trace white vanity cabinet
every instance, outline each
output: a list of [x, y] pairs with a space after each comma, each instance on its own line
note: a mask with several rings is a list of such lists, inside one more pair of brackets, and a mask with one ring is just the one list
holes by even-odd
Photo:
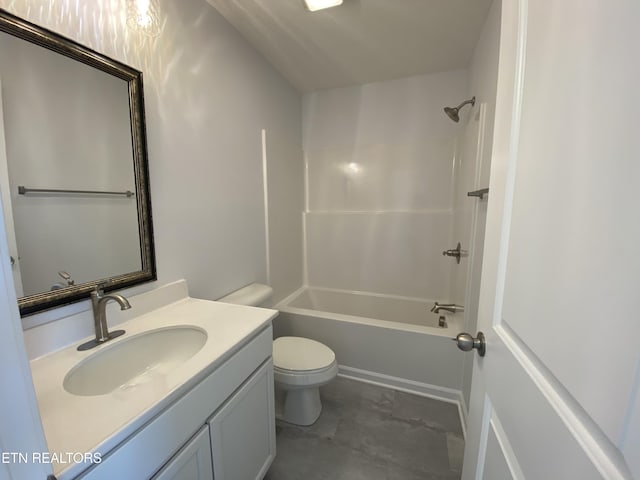
[[211, 454], [211, 447], [209, 435], [209, 428], [205, 425], [161, 470], [158, 474], [154, 475], [152, 480], [213, 480], [213, 474]]
[[246, 382], [208, 422], [210, 431], [214, 474], [215, 480], [262, 480], [275, 457], [275, 420], [273, 370], [272, 361], [269, 360]]
[[270, 325], [258, 333], [164, 410], [116, 448], [103, 457], [102, 462], [75, 478], [85, 480], [142, 479], [163, 480], [243, 480], [262, 479], [275, 457], [275, 430], [272, 356], [272, 329]]
[[273, 400], [273, 370], [271, 361], [266, 361], [244, 384], [211, 418], [207, 423], [169, 462], [152, 480], [252, 480], [262, 480], [275, 457], [275, 422]]

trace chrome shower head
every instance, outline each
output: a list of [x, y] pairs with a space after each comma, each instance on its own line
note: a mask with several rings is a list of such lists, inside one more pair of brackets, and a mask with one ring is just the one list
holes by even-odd
[[449, 118], [455, 122], [458, 123], [460, 119], [459, 116], [459, 111], [464, 105], [468, 104], [475, 105], [475, 96], [470, 99], [471, 100], [466, 100], [456, 107], [444, 107], [444, 111]]
[[446, 107], [445, 106], [444, 111], [448, 117], [452, 120], [457, 123], [459, 122], [459, 117], [458, 108]]

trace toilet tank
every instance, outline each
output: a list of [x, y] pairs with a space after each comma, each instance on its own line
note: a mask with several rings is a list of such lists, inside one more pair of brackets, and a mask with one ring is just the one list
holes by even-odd
[[250, 306], [257, 306], [264, 307], [268, 306], [273, 293], [273, 289], [267, 285], [256, 283], [252, 283], [221, 298], [217, 301], [228, 303]]

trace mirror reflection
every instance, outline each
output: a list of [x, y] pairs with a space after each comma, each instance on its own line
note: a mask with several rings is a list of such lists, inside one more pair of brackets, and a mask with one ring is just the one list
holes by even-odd
[[97, 282], [108, 281], [113, 289], [155, 279], [148, 190], [140, 73], [47, 31], [47, 48], [36, 43], [21, 29], [15, 37], [14, 24], [7, 26], [6, 21], [20, 23], [19, 27], [38, 28], [2, 12], [0, 38], [0, 189], [16, 290], [22, 314], [84, 298]]
[[[141, 269], [135, 196], [124, 194], [135, 190], [127, 82], [46, 49], [1, 32], [0, 37], [0, 56], [5, 152], [0, 152], [1, 174], [9, 177], [3, 181], [10, 194], [3, 205], [7, 208], [6, 217], [12, 216], [13, 226], [7, 224], [7, 234], [15, 236], [14, 277], [18, 296], [30, 295], [96, 279]], [[79, 194], [70, 191], [97, 192]], [[117, 192], [110, 195], [98, 192]]]

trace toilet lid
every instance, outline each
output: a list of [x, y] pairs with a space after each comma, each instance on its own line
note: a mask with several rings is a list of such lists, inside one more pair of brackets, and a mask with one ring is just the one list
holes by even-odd
[[321, 369], [331, 365], [335, 360], [335, 355], [333, 351], [325, 345], [319, 342], [310, 339], [298, 337], [280, 337], [273, 341], [273, 358], [274, 366], [281, 369], [296, 371], [307, 371]]

